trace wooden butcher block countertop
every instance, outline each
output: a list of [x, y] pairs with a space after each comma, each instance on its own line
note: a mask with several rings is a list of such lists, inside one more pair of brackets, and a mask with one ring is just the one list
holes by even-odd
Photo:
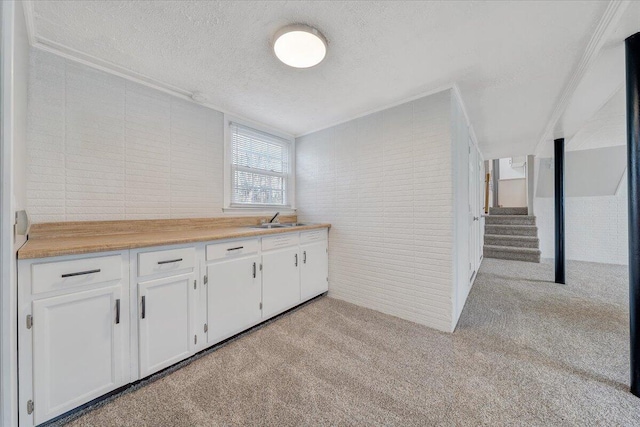
[[[34, 224], [29, 234], [29, 239], [18, 252], [18, 259], [28, 259], [68, 255], [133, 249], [138, 248], [238, 238], [251, 237], [324, 228], [329, 228], [331, 224], [307, 224], [302, 226], [268, 229], [250, 228], [250, 226], [259, 224], [263, 217], [225, 217], [223, 218], [208, 218], [186, 219], [67, 222]], [[280, 223], [296, 222], [296, 216], [281, 216]]]

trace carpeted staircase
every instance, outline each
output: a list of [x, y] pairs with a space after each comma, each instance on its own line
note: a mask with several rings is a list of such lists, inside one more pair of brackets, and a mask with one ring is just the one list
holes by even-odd
[[515, 260], [539, 263], [540, 259], [539, 241], [537, 234], [536, 217], [528, 215], [527, 208], [516, 207], [518, 208], [490, 208], [489, 215], [485, 217], [485, 225], [484, 248], [483, 253], [484, 257], [511, 260]]

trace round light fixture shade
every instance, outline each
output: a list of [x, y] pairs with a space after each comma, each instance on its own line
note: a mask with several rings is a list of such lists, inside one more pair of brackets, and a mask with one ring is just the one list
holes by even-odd
[[312, 27], [301, 24], [296, 24], [285, 27], [281, 29], [274, 35], [273, 42], [273, 50], [278, 59], [287, 65], [297, 68], [307, 68], [312, 67], [318, 64], [325, 58], [327, 50], [327, 43], [325, 38], [319, 31]]

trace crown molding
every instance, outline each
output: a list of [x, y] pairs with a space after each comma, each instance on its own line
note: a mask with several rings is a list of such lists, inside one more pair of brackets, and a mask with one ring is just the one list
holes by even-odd
[[475, 131], [471, 122], [466, 105], [461, 94], [459, 87], [455, 82], [451, 89], [454, 95], [458, 101], [462, 110], [464, 116], [467, 124], [470, 137], [476, 149], [484, 161], [484, 154], [480, 148]]
[[453, 90], [455, 84], [448, 84], [431, 90], [426, 91], [397, 100], [379, 107], [355, 114], [331, 123], [321, 126], [310, 131], [295, 135], [296, 138], [302, 137], [352, 121], [363, 117], [389, 109], [415, 100], [441, 92], [448, 90]]
[[270, 128], [290, 138], [296, 138], [293, 134], [229, 110], [207, 101], [201, 102], [194, 100], [194, 91], [187, 90], [161, 81], [89, 54], [77, 50], [38, 35], [35, 28], [33, 0], [22, 0], [26, 23], [29, 42], [32, 48], [42, 50], [64, 58], [101, 71], [165, 93], [218, 112], [234, 116], [244, 121], [251, 122], [265, 128]]
[[600, 53], [603, 46], [615, 30], [620, 19], [632, 0], [611, 0], [608, 4], [606, 10], [598, 23], [586, 48], [578, 64], [574, 70], [557, 101], [553, 111], [549, 118], [546, 126], [535, 147], [534, 153], [538, 154], [542, 149], [545, 142], [549, 141], [553, 134], [554, 129], [565, 111], [580, 82]]
[[473, 125], [471, 123], [466, 105], [463, 99], [457, 83], [453, 83], [432, 90], [421, 92], [415, 95], [410, 96], [371, 110], [351, 116], [350, 117], [299, 135], [294, 136], [297, 138], [305, 136], [336, 126], [373, 114], [413, 101], [425, 97], [445, 91], [450, 90], [459, 103], [467, 124], [471, 140], [484, 160], [484, 155], [480, 149]]
[[58, 43], [37, 35], [34, 16], [33, 0], [21, 0], [24, 11], [29, 42], [33, 48], [45, 51], [81, 64], [163, 92], [239, 119], [248, 122], [254, 123], [262, 127], [271, 129], [295, 139], [326, 129], [418, 99], [451, 89], [460, 103], [468, 125], [472, 140], [479, 150], [476, 136], [468, 116], [466, 108], [461, 96], [459, 89], [455, 83], [442, 86], [391, 102], [382, 106], [359, 113], [300, 134], [295, 134], [274, 128], [270, 125], [252, 119], [209, 102], [198, 102], [193, 99], [194, 92], [171, 85], [140, 73]]
[[22, 0], [29, 42], [32, 47], [41, 50], [46, 51], [65, 58], [82, 64], [158, 90], [195, 102], [192, 98], [192, 92], [160, 81], [105, 60], [99, 58], [58, 43], [38, 35], [35, 26], [33, 0]]
[[33, 8], [33, 4], [31, 0], [22, 0], [23, 11], [25, 18], [28, 40], [30, 45], [33, 46], [35, 43], [35, 29], [33, 16], [34, 16]]
[[172, 95], [194, 102], [191, 98], [192, 92], [177, 87], [152, 78], [140, 73], [135, 72], [115, 64], [84, 53], [41, 37], [36, 36], [35, 43], [31, 46], [37, 49], [49, 52], [62, 57], [119, 77], [141, 84]]
[[[193, 99], [193, 92], [171, 85], [112, 63], [76, 50], [41, 37], [36, 36], [32, 48], [47, 52], [101, 71], [156, 90], [206, 108], [225, 114], [229, 114], [240, 118], [244, 120], [253, 122], [265, 127], [273, 128], [273, 126], [248, 118], [240, 114], [218, 106], [206, 101], [200, 102]], [[280, 133], [287, 135], [293, 139], [294, 135], [283, 130], [275, 129]]]

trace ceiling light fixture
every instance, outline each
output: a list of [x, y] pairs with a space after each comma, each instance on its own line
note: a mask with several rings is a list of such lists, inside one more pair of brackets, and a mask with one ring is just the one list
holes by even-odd
[[325, 58], [327, 50], [327, 42], [324, 36], [316, 29], [307, 25], [299, 24], [283, 27], [274, 35], [273, 42], [273, 50], [278, 59], [285, 64], [295, 68], [307, 68], [312, 67], [318, 64]]

